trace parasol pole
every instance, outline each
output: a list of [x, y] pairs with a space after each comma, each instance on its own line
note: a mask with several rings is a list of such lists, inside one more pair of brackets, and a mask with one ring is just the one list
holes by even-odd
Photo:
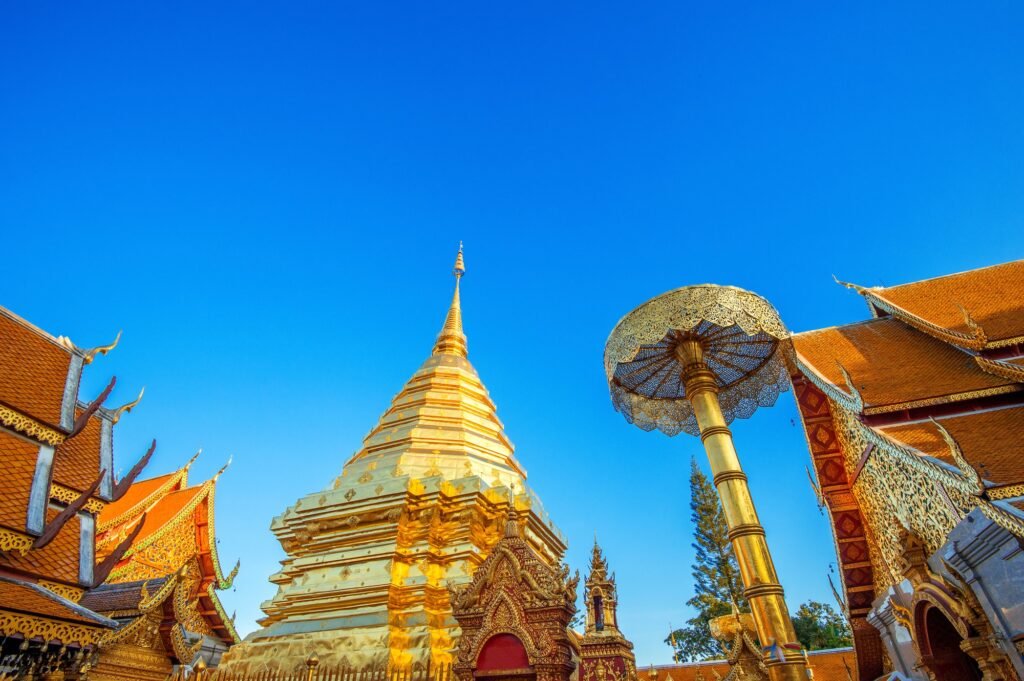
[[693, 409], [729, 530], [729, 537], [736, 555], [751, 612], [761, 644], [773, 648], [774, 653], [765, 662], [772, 681], [804, 681], [806, 666], [767, 544], [733, 441], [718, 399], [718, 384], [714, 373], [704, 361], [704, 349], [698, 336], [691, 334], [675, 347], [687, 398]]

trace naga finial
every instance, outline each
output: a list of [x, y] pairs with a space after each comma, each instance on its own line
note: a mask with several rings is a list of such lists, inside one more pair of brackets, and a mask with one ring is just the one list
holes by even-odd
[[858, 285], [853, 283], [847, 282], [840, 280], [833, 274], [833, 278], [836, 283], [846, 288], [853, 290], [862, 295], [867, 291], [867, 288]]
[[114, 340], [110, 344], [93, 348], [83, 352], [84, 358], [83, 360], [84, 364], [90, 364], [98, 354], [106, 355], [117, 346], [122, 335], [122, 331], [119, 330]]
[[213, 476], [212, 480], [215, 481], [226, 471], [231, 464], [233, 460], [233, 455], [229, 455], [229, 457], [227, 461], [215, 475]]
[[111, 419], [114, 424], [118, 423], [122, 415], [129, 413], [141, 402], [145, 391], [145, 386], [143, 386], [138, 395], [134, 400], [119, 407], [114, 410]]
[[976, 322], [968, 311], [964, 306], [958, 304], [957, 306], [960, 310], [963, 316], [966, 325], [971, 334], [978, 343], [983, 347], [988, 341], [987, 335], [980, 325]]

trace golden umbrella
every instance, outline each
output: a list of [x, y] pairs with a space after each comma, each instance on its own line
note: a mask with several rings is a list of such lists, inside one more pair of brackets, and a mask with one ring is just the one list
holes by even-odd
[[806, 667], [755, 507], [727, 425], [737, 417], [748, 418], [759, 406], [771, 406], [789, 386], [788, 374], [777, 346], [788, 334], [775, 309], [762, 297], [739, 288], [710, 285], [683, 287], [651, 299], [625, 316], [613, 330], [606, 344], [604, 362], [613, 404], [632, 423], [645, 430], [657, 429], [671, 436], [683, 431], [701, 437], [707, 454], [750, 606], [772, 681], [797, 681], [806, 678]]

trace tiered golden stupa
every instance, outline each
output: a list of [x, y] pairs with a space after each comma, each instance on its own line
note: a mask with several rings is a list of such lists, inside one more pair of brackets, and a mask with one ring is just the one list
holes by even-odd
[[271, 669], [297, 670], [313, 652], [324, 666], [408, 668], [450, 664], [459, 629], [452, 615], [447, 584], [465, 584], [503, 533], [503, 518], [510, 500], [526, 522], [525, 536], [534, 548], [555, 566], [565, 549], [565, 542], [526, 485], [526, 473], [516, 459], [494, 405], [468, 358], [460, 308], [459, 281], [465, 270], [461, 247], [455, 264], [456, 291], [431, 356], [409, 380], [329, 489], [307, 495], [273, 521], [272, 528], [288, 555], [281, 571], [269, 579], [280, 587], [273, 599], [263, 604], [262, 628], [225, 654], [220, 667], [230, 673]]

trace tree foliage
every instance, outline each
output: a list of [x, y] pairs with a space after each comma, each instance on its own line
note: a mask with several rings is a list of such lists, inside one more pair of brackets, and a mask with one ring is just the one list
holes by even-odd
[[809, 650], [817, 650], [844, 647], [852, 645], [852, 635], [846, 619], [829, 605], [811, 600], [801, 605], [793, 619], [793, 624], [799, 641]]
[[726, 655], [723, 646], [711, 636], [709, 625], [711, 618], [732, 613], [733, 603], [742, 611], [748, 611], [738, 566], [728, 535], [728, 529], [717, 492], [694, 458], [691, 462], [690, 487], [690, 502], [691, 518], [694, 528], [694, 548], [696, 552], [692, 572], [694, 583], [694, 596], [686, 603], [697, 612], [683, 627], [672, 632], [666, 641], [674, 650], [674, 658], [677, 662], [719, 659]]

